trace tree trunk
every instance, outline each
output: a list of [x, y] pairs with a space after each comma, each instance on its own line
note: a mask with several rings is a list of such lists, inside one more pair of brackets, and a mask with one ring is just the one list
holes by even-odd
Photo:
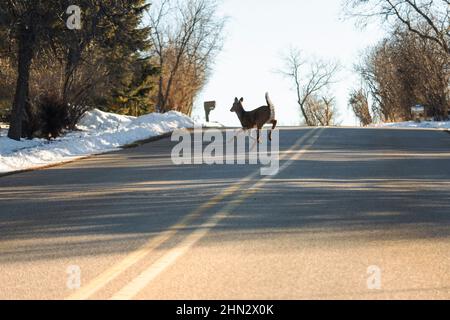
[[158, 93], [157, 112], [160, 113], [164, 113], [165, 105], [163, 94], [163, 76], [161, 75], [159, 76]]
[[447, 72], [446, 78], [446, 82], [448, 85], [446, 91], [446, 97], [444, 107], [444, 120], [448, 120], [449, 118], [449, 112], [450, 94], [450, 76], [448, 70]]
[[157, 108], [156, 112], [160, 113], [164, 113], [165, 104], [163, 100], [163, 74], [164, 60], [162, 56], [162, 52], [161, 51], [159, 58], [159, 65], [160, 69], [159, 72], [158, 93], [157, 103], [156, 110]]
[[303, 102], [299, 101], [298, 102], [299, 105], [303, 116], [305, 121], [308, 127], [309, 126], [314, 126], [311, 122], [306, 112], [305, 107], [306, 99], [304, 99]]
[[29, 83], [30, 69], [32, 61], [35, 41], [34, 29], [23, 25], [20, 28], [19, 40], [18, 69], [18, 77], [16, 87], [15, 97], [14, 99], [8, 135], [9, 138], [19, 141], [22, 137], [23, 123], [22, 123], [25, 119], [26, 106], [29, 95]]
[[81, 50], [77, 44], [72, 43], [68, 49], [66, 66], [65, 67], [65, 78], [62, 96], [64, 104], [70, 102], [74, 103], [74, 101], [69, 101], [69, 94], [72, 87], [75, 74], [75, 71], [79, 64], [81, 59]]

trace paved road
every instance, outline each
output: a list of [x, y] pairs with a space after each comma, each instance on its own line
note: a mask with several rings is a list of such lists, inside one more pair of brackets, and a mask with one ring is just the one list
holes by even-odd
[[[201, 165], [173, 166], [169, 157], [174, 144], [167, 139], [45, 170], [22, 173], [0, 178], [0, 299], [321, 299], [450, 298], [450, 135], [444, 132], [382, 129], [328, 129], [283, 129], [280, 133], [281, 170], [278, 175], [267, 178], [259, 176], [259, 166]], [[67, 271], [77, 272], [76, 265], [81, 271], [81, 289], [69, 289], [78, 282]]]

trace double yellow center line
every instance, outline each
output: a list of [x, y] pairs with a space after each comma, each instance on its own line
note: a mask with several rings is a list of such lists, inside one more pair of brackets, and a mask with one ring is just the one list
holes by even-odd
[[[255, 180], [259, 175], [259, 171], [256, 172], [242, 179], [235, 184], [227, 188], [220, 194], [214, 197], [183, 218], [169, 230], [163, 232], [158, 236], [153, 238], [140, 248], [130, 254], [117, 264], [108, 269], [84, 286], [68, 297], [67, 300], [84, 300], [89, 298], [128, 269], [140, 261], [165, 242], [172, 238], [178, 231], [189, 226], [191, 222], [200, 217], [207, 210], [219, 205], [225, 198], [233, 196], [239, 191], [241, 191], [235, 200], [229, 202], [223, 209], [212, 215], [209, 219], [194, 230], [178, 245], [174, 248], [170, 249], [151, 265], [134, 279], [113, 295], [111, 299], [121, 300], [132, 299], [153, 280], [180, 257], [184, 254], [222, 220], [230, 214], [236, 207], [242, 203], [262, 186], [272, 179], [272, 177], [264, 177], [258, 180], [249, 188], [243, 189], [244, 185], [248, 184]], [[303, 136], [299, 138], [291, 148], [282, 156], [280, 160], [288, 160], [280, 167], [279, 174], [302, 156], [316, 141], [319, 137], [323, 129], [314, 129]]]

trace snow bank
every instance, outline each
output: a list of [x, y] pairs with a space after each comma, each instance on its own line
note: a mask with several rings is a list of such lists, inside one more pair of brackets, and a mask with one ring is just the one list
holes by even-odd
[[182, 128], [190, 128], [195, 125], [192, 119], [178, 112], [171, 112], [164, 114], [151, 114], [136, 118], [103, 112], [97, 109], [87, 113], [80, 121], [78, 128], [82, 131], [71, 132], [53, 141], [48, 141], [44, 139], [23, 140], [19, 142], [6, 137], [6, 129], [0, 129], [0, 173], [35, 168], [73, 160], [85, 156], [107, 152], [115, 150], [125, 145], [138, 141], [143, 140]]
[[373, 125], [373, 127], [377, 127], [398, 128], [405, 128], [426, 129], [450, 129], [450, 121], [424, 121], [419, 123], [414, 121], [408, 121], [408, 122], [386, 123], [379, 124]]
[[95, 109], [86, 114], [78, 123], [78, 128], [82, 130], [110, 131], [116, 130], [130, 123], [137, 118], [128, 116], [105, 112]]
[[226, 127], [222, 124], [218, 122], [205, 122], [201, 125], [205, 128], [224, 128]]

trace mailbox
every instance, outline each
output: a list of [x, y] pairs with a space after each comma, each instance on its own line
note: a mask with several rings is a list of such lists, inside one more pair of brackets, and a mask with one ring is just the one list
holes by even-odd
[[204, 107], [205, 111], [206, 119], [207, 122], [210, 122], [209, 116], [211, 111], [216, 109], [216, 102], [214, 101], [208, 101], [204, 103]]
[[419, 122], [425, 119], [425, 107], [421, 105], [418, 105], [411, 107], [411, 113], [415, 121]]

